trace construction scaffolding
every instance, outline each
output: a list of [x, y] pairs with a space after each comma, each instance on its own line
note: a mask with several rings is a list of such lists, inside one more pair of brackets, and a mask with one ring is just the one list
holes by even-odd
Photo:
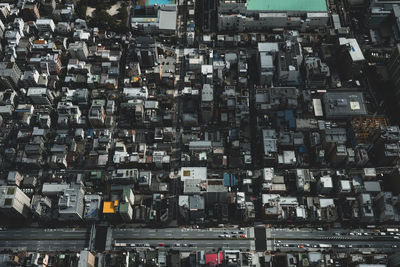
[[363, 116], [361, 117], [354, 117], [351, 122], [351, 127], [354, 135], [354, 139], [355, 145], [368, 143], [374, 140], [379, 135], [381, 127], [387, 127], [387, 121], [386, 117], [382, 116]]

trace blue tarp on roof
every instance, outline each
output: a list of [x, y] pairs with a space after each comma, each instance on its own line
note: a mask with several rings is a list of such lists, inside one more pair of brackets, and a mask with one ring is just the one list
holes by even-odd
[[88, 136], [91, 136], [89, 137], [94, 138], [94, 130], [93, 129], [89, 129], [88, 132]]

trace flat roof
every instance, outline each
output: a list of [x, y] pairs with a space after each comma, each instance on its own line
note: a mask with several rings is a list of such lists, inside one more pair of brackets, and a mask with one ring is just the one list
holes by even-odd
[[349, 53], [354, 63], [355, 62], [360, 61], [364, 61], [365, 59], [361, 49], [356, 39], [354, 38], [339, 38], [339, 44], [342, 45], [348, 45], [349, 47]]
[[324, 111], [326, 118], [330, 119], [335, 118], [339, 119], [342, 118], [346, 118], [354, 116], [366, 115], [368, 114], [363, 95], [363, 93], [361, 92], [347, 91], [349, 92], [328, 92], [323, 95]]
[[103, 207], [103, 213], [115, 213], [115, 202], [111, 201], [105, 201]]
[[182, 167], [181, 170], [181, 180], [183, 181], [189, 179], [195, 179], [206, 180], [207, 178], [207, 167]]
[[175, 31], [176, 30], [177, 12], [176, 10], [162, 10], [160, 11], [160, 15], [159, 28], [162, 30], [171, 30]]
[[172, 4], [176, 4], [176, 1], [174, 0], [138, 0], [137, 3], [137, 5], [143, 6], [164, 5]]
[[281, 1], [273, 0], [247, 0], [247, 10], [272, 11], [297, 11], [316, 12], [327, 11], [327, 7], [326, 0], [279, 0]]

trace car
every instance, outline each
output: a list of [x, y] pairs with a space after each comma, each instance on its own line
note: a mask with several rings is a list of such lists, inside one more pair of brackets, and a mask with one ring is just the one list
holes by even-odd
[[318, 248], [318, 245], [315, 244], [311, 246], [314, 248]]
[[243, 234], [239, 236], [242, 238], [244, 238], [247, 237]]
[[289, 244], [283, 244], [284, 247], [289, 247]]
[[277, 243], [273, 245], [276, 247], [280, 247], [280, 245], [281, 244]]
[[181, 247], [181, 244], [178, 243], [173, 246], [175, 247]]
[[188, 244], [189, 247], [193, 247], [195, 245], [191, 244]]
[[356, 233], [350, 232], [349, 235], [354, 236], [355, 234]]
[[397, 248], [397, 245], [392, 245], [392, 248]]
[[340, 233], [336, 232], [335, 231], [334, 235], [338, 236], [342, 235]]
[[145, 245], [144, 243], [144, 247], [150, 247], [150, 244], [146, 243]]
[[165, 246], [165, 244], [163, 243], [161, 243], [157, 245], [161, 246]]
[[382, 232], [378, 233], [382, 236], [386, 236], [386, 233]]
[[298, 245], [298, 248], [304, 248], [304, 245]]
[[312, 245], [308, 244], [304, 244], [305, 247], [310, 247]]
[[356, 235], [361, 236], [363, 234], [361, 232], [357, 232]]
[[277, 243], [281, 243], [283, 241], [279, 240], [276, 240]]
[[393, 236], [394, 239], [400, 239], [400, 237], [398, 236]]
[[323, 228], [322, 227], [318, 227], [317, 230], [319, 231], [323, 231]]
[[338, 248], [345, 248], [347, 246], [340, 244], [339, 243]]
[[368, 236], [370, 235], [370, 233], [364, 232], [363, 235]]
[[132, 243], [129, 245], [132, 247], [136, 247], [136, 244]]
[[347, 245], [348, 248], [353, 248], [353, 245]]

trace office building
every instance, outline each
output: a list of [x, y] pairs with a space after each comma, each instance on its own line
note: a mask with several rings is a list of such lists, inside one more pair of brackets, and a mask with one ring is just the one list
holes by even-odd
[[5, 217], [2, 218], [15, 219], [28, 218], [30, 211], [30, 198], [21, 190], [15, 186], [0, 186], [0, 214]]
[[88, 56], [89, 52], [87, 47], [86, 42], [81, 42], [75, 41], [77, 42], [71, 43], [69, 44], [68, 51], [71, 57], [72, 58], [82, 60], [86, 60]]
[[324, 107], [324, 112], [327, 119], [342, 119], [349, 118], [353, 116], [362, 115], [366, 115], [368, 114], [363, 95], [363, 93], [359, 92], [329, 92], [324, 94], [322, 98]]
[[398, 43], [393, 50], [391, 57], [387, 65], [387, 68], [391, 78], [394, 85], [394, 92], [396, 97], [400, 99], [400, 44]]
[[53, 20], [51, 19], [37, 19], [36, 21], [36, 25], [38, 29], [39, 32], [42, 33], [48, 32], [53, 33], [55, 29], [55, 25]]
[[4, 90], [8, 89], [12, 89], [16, 90], [19, 89], [18, 86], [19, 81], [21, 77], [22, 73], [20, 69], [15, 62], [0, 62], [0, 88]]
[[82, 187], [75, 188], [71, 188], [65, 189], [60, 197], [58, 202], [59, 210], [59, 220], [66, 221], [80, 221], [83, 219], [84, 207], [84, 199], [85, 193]]
[[29, 97], [33, 105], [44, 105], [48, 106], [52, 104], [54, 99], [54, 98], [50, 90], [46, 88], [42, 87], [29, 87], [27, 93], [27, 97]]
[[221, 31], [237, 31], [241, 32], [262, 30], [276, 28], [294, 28], [298, 29], [321, 28], [326, 27], [329, 18], [327, 5], [325, 0], [299, 1], [284, 0], [280, 1], [272, 0], [220, 0], [218, 10], [218, 29]]

